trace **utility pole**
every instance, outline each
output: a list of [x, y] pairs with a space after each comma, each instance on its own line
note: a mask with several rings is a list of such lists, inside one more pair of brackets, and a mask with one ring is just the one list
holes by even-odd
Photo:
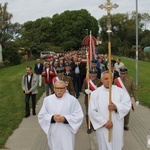
[[138, 0], [136, 0], [136, 68], [135, 66], [136, 70], [136, 86], [138, 89]]

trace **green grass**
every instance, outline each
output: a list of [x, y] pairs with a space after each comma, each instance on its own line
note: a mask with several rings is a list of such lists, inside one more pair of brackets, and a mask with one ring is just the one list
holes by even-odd
[[[150, 62], [148, 62], [138, 61], [138, 92], [140, 104], [145, 105], [143, 106], [148, 106], [150, 109], [150, 67], [149, 69], [150, 65]], [[128, 69], [128, 75], [133, 77], [136, 83], [136, 64], [135, 60], [127, 58], [121, 58], [121, 60], [125, 65]]]
[[[9, 136], [12, 134], [13, 130], [17, 128], [22, 120], [25, 114], [25, 106], [24, 95], [22, 91], [21, 84], [22, 77], [25, 73], [26, 72], [25, 69], [27, 65], [32, 65], [30, 66], [34, 67], [35, 61], [29, 61], [31, 62], [26, 62], [20, 65], [10, 67], [6, 68], [0, 69], [0, 147], [1, 149], [4, 145]], [[38, 100], [43, 93], [44, 91], [44, 87], [38, 89], [37, 100]]]

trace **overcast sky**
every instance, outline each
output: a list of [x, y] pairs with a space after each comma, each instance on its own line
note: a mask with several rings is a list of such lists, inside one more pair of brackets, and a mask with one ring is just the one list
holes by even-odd
[[[31, 21], [30, 20], [34, 21], [39, 18], [44, 17], [51, 17], [55, 14], [57, 13], [59, 14], [67, 10], [76, 10], [85, 9], [93, 16], [97, 19], [101, 18], [102, 16], [107, 14], [107, 12], [103, 9], [98, 8], [99, 5], [101, 4], [105, 4], [106, 2], [106, 0], [0, 0], [0, 3], [5, 4], [3, 3], [8, 2], [8, 11], [13, 14], [13, 18], [12, 21], [13, 23], [18, 22], [21, 24], [27, 21]], [[131, 12], [136, 10], [136, 0], [112, 0], [110, 1], [114, 4], [115, 3], [119, 5], [119, 7], [111, 11], [111, 14]], [[138, 12], [141, 13], [149, 13], [150, 11], [150, 0], [137, 0], [138, 2]]]

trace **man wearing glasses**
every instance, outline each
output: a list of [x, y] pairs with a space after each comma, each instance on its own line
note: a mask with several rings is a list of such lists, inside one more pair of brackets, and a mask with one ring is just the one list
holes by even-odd
[[83, 113], [80, 105], [77, 99], [73, 96], [66, 92], [66, 85], [64, 81], [61, 80], [56, 82], [55, 81], [54, 88], [55, 93], [51, 95], [46, 97], [44, 100], [43, 105], [38, 115], [38, 119], [39, 123], [46, 134], [47, 135], [49, 148], [53, 150], [74, 150], [75, 139], [75, 135], [81, 124], [83, 120]]

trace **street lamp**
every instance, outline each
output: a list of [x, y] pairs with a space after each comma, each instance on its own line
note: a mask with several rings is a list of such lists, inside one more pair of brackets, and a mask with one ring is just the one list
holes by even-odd
[[136, 0], [136, 86], [138, 89], [138, 0]]

